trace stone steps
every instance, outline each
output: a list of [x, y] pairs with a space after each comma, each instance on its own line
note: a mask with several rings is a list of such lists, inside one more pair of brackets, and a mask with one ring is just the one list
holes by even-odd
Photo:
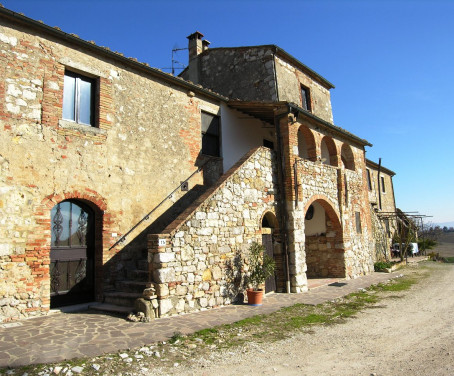
[[104, 303], [114, 305], [128, 307], [133, 307], [134, 305], [135, 300], [142, 297], [142, 293], [132, 292], [123, 292], [115, 291], [113, 292], [109, 292], [104, 294]]
[[133, 270], [127, 270], [126, 275], [126, 277], [130, 280], [138, 281], [143, 282], [148, 282], [149, 280], [149, 274], [148, 270], [135, 269]]
[[106, 312], [124, 315], [127, 315], [135, 310], [133, 306], [121, 306], [113, 304], [102, 303], [100, 304], [96, 304], [88, 307], [91, 309], [98, 311]]
[[152, 283], [147, 281], [125, 280], [120, 280], [122, 281], [117, 281], [115, 285], [117, 293], [118, 292], [135, 293], [142, 293], [144, 289], [145, 289], [150, 287], [154, 285]]

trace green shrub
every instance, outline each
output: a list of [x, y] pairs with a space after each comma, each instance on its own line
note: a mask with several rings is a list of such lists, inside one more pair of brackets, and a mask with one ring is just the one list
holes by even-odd
[[378, 272], [386, 269], [391, 268], [391, 263], [387, 262], [380, 261], [375, 263], [374, 264], [374, 271]]

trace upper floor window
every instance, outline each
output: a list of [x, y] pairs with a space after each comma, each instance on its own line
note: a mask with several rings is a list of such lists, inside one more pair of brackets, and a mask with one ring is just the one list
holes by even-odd
[[362, 232], [361, 220], [361, 216], [360, 212], [355, 212], [356, 231], [359, 234], [363, 233]]
[[218, 157], [220, 156], [220, 121], [219, 116], [214, 115], [204, 112], [201, 113], [202, 127], [202, 154], [207, 155]]
[[368, 188], [371, 192], [372, 191], [372, 187], [371, 174], [369, 169], [366, 169], [367, 172], [367, 176]]
[[302, 108], [308, 111], [312, 111], [311, 110], [310, 92], [308, 88], [301, 85], [301, 92]]
[[95, 125], [94, 118], [95, 85], [96, 85], [95, 79], [84, 76], [70, 71], [66, 71], [64, 78], [63, 105], [63, 119], [86, 125], [93, 126]]
[[383, 193], [386, 193], [385, 184], [385, 180], [383, 176], [381, 178], [380, 176], [381, 182], [381, 188]]

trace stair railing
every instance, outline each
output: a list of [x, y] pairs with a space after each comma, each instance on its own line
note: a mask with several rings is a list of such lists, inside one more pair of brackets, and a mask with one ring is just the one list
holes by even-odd
[[124, 243], [128, 235], [131, 233], [139, 226], [145, 221], [148, 220], [153, 213], [168, 200], [172, 197], [174, 193], [178, 191], [183, 186], [195, 175], [203, 170], [206, 165], [212, 161], [209, 159], [199, 167], [188, 177], [183, 181], [169, 194], [155, 207], [149, 212], [136, 224], [125, 234], [121, 236], [119, 240], [112, 245], [109, 249], [110, 250], [117, 246], [119, 244]]

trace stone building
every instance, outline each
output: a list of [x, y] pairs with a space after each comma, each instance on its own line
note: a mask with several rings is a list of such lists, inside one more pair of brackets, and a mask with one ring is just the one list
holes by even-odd
[[374, 223], [374, 233], [377, 255], [378, 258], [386, 258], [391, 255], [389, 254], [394, 234], [397, 229], [397, 223], [396, 219], [397, 211], [395, 200], [394, 189], [392, 179], [395, 173], [381, 165], [381, 160], [379, 164], [367, 159], [366, 158], [367, 184], [369, 192], [369, 201], [371, 205], [371, 213]]
[[47, 313], [51, 308], [83, 302], [96, 302], [96, 308], [130, 311], [134, 304], [153, 318], [228, 304], [242, 296], [247, 274], [246, 252], [252, 241], [263, 242], [277, 263], [275, 277], [267, 282], [266, 291], [301, 292], [307, 290], [307, 277], [355, 277], [371, 272], [376, 255], [367, 185], [365, 147], [372, 144], [333, 124], [329, 90], [334, 86], [275, 45], [232, 49], [208, 49], [199, 32], [189, 36], [191, 62], [181, 78], [170, 75], [123, 55], [8, 10], [0, 8], [1, 103], [0, 122], [0, 322]]

